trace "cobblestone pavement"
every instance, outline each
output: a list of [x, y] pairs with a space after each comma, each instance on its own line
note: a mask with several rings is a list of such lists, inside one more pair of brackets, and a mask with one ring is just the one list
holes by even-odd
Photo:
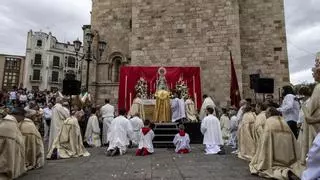
[[130, 149], [126, 155], [117, 157], [108, 157], [104, 155], [104, 148], [89, 149], [91, 156], [71, 159], [47, 161], [45, 166], [41, 169], [30, 171], [18, 179], [21, 180], [74, 180], [81, 180], [120, 179], [140, 180], [141, 179], [167, 179], [178, 180], [182, 179], [189, 180], [193, 179], [228, 180], [247, 180], [262, 179], [258, 177], [251, 175], [248, 169], [248, 163], [235, 157], [235, 155], [228, 153], [225, 155], [204, 155], [202, 145], [192, 145], [192, 152], [189, 154], [179, 155], [174, 153], [173, 149], [155, 149], [155, 153], [152, 155], [144, 157], [135, 157], [135, 149]]

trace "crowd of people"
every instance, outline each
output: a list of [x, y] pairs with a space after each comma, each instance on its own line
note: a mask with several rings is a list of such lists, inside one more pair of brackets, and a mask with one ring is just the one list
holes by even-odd
[[[308, 87], [302, 87], [296, 93], [290, 85], [282, 88], [282, 99], [281, 106], [274, 102], [272, 95], [268, 95], [264, 102], [254, 104], [251, 99], [241, 100], [240, 107], [220, 107], [215, 104], [211, 97], [203, 95], [203, 103], [198, 116], [195, 110], [194, 103], [189, 96], [185, 101], [176, 94], [171, 102], [173, 112], [172, 117], [173, 121], [179, 124], [179, 129], [173, 140], [176, 153], [187, 153], [191, 151], [189, 134], [185, 132], [184, 121], [194, 122], [199, 121], [201, 125], [200, 131], [203, 135], [203, 141], [205, 154], [217, 154], [222, 155], [226, 153], [226, 147], [230, 146], [234, 149], [233, 153], [242, 159], [248, 161], [251, 173], [262, 177], [278, 179], [316, 179], [320, 177], [320, 159], [319, 155], [320, 149], [320, 85], [316, 85], [313, 90]], [[138, 94], [128, 112], [124, 109], [119, 109], [117, 117], [114, 106], [110, 105], [110, 100], [106, 98], [104, 106], [94, 106], [89, 103], [72, 104], [58, 92], [36, 92], [20, 89], [1, 94], [0, 121], [0, 163], [0, 178], [14, 179], [27, 171], [42, 167], [46, 159], [51, 160], [84, 156], [91, 156], [86, 148], [106, 146], [106, 156], [114, 156], [126, 154], [128, 148], [137, 147], [136, 156], [145, 156], [154, 153], [153, 140], [155, 134], [153, 130], [154, 124], [144, 116], [143, 104]], [[320, 70], [314, 69], [314, 76], [316, 81], [320, 81]]]

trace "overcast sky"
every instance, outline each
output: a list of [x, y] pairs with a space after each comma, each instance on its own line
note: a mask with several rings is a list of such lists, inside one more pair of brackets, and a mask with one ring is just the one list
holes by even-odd
[[[86, 24], [90, 24], [90, 20], [91, 0], [1, 0], [0, 9], [0, 53], [24, 55], [26, 42], [27, 32], [31, 29], [35, 31], [41, 30], [45, 32], [51, 31], [58, 40], [63, 42], [72, 41], [78, 38], [82, 39], [82, 25]], [[303, 82], [313, 82], [310, 68], [314, 65], [315, 54], [320, 50], [320, 0], [285, 0], [285, 6], [287, 37], [289, 62], [291, 82], [295, 84]]]

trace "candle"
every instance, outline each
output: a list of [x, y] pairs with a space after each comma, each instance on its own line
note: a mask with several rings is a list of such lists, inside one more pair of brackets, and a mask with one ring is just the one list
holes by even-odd
[[195, 105], [195, 106], [198, 110], [197, 103], [197, 95], [198, 94], [194, 93]]
[[130, 93], [129, 96], [130, 103], [129, 104], [129, 110], [131, 108], [132, 98], [132, 93]]

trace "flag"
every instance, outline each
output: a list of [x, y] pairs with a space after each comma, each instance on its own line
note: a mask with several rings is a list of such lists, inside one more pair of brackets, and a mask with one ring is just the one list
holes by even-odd
[[231, 69], [231, 76], [230, 93], [231, 105], [236, 107], [239, 108], [239, 106], [240, 100], [241, 100], [239, 87], [236, 73], [234, 65], [231, 50], [230, 52]]

